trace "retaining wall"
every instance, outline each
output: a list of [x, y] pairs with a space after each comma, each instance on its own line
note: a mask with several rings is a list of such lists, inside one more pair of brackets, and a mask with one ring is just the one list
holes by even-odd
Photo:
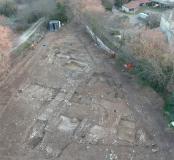
[[106, 45], [104, 43], [100, 38], [96, 35], [95, 34], [89, 26], [86, 26], [86, 30], [87, 32], [99, 47], [108, 53], [108, 54], [112, 54], [112, 55], [116, 53]]
[[31, 38], [33, 37], [38, 33], [39, 33], [45, 22], [45, 18], [42, 18], [40, 19], [36, 22], [26, 31], [20, 36], [17, 44], [11, 51], [11, 54], [14, 54], [18, 52], [23, 50], [24, 49], [29, 45], [31, 45], [29, 44], [33, 42], [31, 41], [35, 41]]

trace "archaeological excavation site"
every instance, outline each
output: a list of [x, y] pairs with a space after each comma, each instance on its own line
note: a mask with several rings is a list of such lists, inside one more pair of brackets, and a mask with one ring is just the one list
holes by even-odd
[[174, 58], [173, 37], [174, 15], [174, 2], [170, 0], [76, 0], [0, 0], [0, 160], [174, 160]]

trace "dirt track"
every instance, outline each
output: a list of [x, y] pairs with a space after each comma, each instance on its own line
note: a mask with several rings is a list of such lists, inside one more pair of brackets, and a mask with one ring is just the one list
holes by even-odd
[[110, 160], [114, 159], [123, 160], [170, 160], [174, 159], [173, 150], [174, 150], [173, 133], [167, 129], [167, 125], [162, 114], [163, 101], [156, 93], [149, 88], [139, 85], [135, 78], [124, 72], [120, 72], [115, 66], [115, 61], [109, 57], [94, 45], [90, 39], [84, 32], [83, 28], [72, 25], [67, 25], [61, 32], [55, 33], [48, 33], [45, 37], [34, 50], [28, 51], [27, 56], [12, 71], [7, 79], [1, 87], [0, 94], [0, 160], [42, 160], [46, 159], [75, 160], [95, 160], [99, 159], [104, 160]]

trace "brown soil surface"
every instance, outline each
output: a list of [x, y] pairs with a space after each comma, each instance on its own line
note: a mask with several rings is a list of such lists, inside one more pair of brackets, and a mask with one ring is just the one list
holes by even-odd
[[86, 160], [97, 159], [106, 160], [110, 159], [127, 160], [133, 159], [138, 160], [160, 160], [169, 160], [173, 159], [173, 134], [167, 127], [162, 112], [163, 101], [152, 89], [139, 85], [135, 78], [124, 72], [120, 72], [115, 66], [115, 60], [110, 58], [101, 50], [96, 48], [92, 41], [88, 37], [80, 26], [74, 25], [68, 25], [57, 33], [48, 33], [35, 49], [28, 52], [27, 56], [12, 70], [5, 82], [1, 85], [0, 96], [0, 159], [5, 160], [44, 160], [48, 159], [73, 160], [81, 159]]
[[46, 34], [44, 39], [39, 43], [34, 50], [28, 50], [25, 57], [13, 68], [6, 79], [1, 83], [0, 90], [0, 160], [44, 160], [48, 159], [53, 160], [143, 160], [170, 160], [174, 159], [174, 135], [173, 131], [169, 129], [163, 116], [163, 99], [155, 92], [151, 88], [143, 86], [138, 83], [136, 78], [125, 72], [121, 72], [115, 65], [115, 59], [112, 59], [101, 50], [95, 46], [93, 42], [85, 32], [82, 26], [75, 24], [69, 24], [62, 28], [59, 32]]

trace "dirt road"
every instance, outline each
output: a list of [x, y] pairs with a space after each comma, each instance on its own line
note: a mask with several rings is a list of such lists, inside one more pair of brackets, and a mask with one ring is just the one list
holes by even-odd
[[1, 85], [0, 94], [0, 160], [43, 160], [47, 159], [64, 160], [143, 160], [170, 160], [174, 159], [174, 145], [173, 134], [168, 128], [162, 113], [163, 101], [154, 91], [147, 87], [142, 86], [138, 84], [135, 78], [124, 72], [118, 71], [115, 65], [115, 60], [107, 56], [102, 50], [98, 49], [84, 32], [83, 28], [73, 25], [68, 25], [59, 32], [46, 34], [45, 38], [39, 43], [35, 50], [28, 51], [27, 56], [13, 69], [5, 82]]

